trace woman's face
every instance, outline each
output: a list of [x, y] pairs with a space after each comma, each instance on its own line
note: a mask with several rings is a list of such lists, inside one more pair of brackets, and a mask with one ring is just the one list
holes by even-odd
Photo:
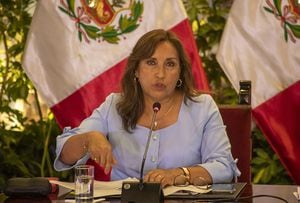
[[172, 96], [175, 91], [176, 85], [180, 75], [180, 64], [178, 54], [175, 48], [171, 43], [166, 41], [158, 44], [152, 56], [146, 59], [140, 61], [139, 65], [135, 74], [138, 79], [143, 91], [145, 99], [149, 99], [153, 101], [159, 101], [168, 100]]

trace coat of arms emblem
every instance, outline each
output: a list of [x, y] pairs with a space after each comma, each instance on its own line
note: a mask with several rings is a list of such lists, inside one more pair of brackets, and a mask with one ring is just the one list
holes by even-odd
[[83, 38], [88, 44], [92, 39], [98, 42], [105, 41], [109, 43], [118, 43], [122, 35], [124, 39], [126, 34], [133, 31], [138, 27], [142, 17], [143, 9], [143, 5], [140, 1], [130, 0], [82, 0], [78, 1], [74, 0], [60, 0], [60, 4], [58, 8], [64, 13], [68, 15], [75, 23], [75, 27], [78, 32], [78, 37], [81, 42]]
[[286, 42], [287, 42], [289, 38], [294, 44], [296, 42], [296, 38], [300, 39], [300, 23], [299, 25], [300, 17], [300, 1], [298, 0], [273, 0], [271, 3], [271, 0], [266, 0], [266, 4], [268, 5], [263, 8], [268, 12], [271, 13], [275, 16], [275, 18], [279, 20], [284, 31], [284, 37]]

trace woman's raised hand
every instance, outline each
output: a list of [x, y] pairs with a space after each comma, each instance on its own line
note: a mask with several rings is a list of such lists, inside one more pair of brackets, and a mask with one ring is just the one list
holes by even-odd
[[107, 139], [102, 133], [94, 131], [88, 133], [87, 144], [87, 149], [90, 155], [90, 158], [94, 160], [97, 163], [104, 168], [104, 172], [107, 174], [110, 170], [113, 165], [116, 164], [116, 160], [113, 155], [112, 152], [112, 147], [108, 140]]

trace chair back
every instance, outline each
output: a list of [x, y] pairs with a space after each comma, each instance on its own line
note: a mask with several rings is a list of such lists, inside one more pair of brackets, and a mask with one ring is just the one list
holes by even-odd
[[244, 182], [251, 183], [251, 166], [252, 150], [251, 127], [251, 105], [219, 105], [219, 108], [223, 121], [226, 126], [226, 130], [231, 144], [233, 157], [238, 159], [237, 165], [242, 175], [238, 178], [238, 182]]

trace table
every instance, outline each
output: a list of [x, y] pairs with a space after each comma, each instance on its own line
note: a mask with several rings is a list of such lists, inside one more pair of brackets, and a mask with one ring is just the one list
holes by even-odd
[[[285, 199], [290, 203], [298, 203], [298, 202], [292, 193], [297, 190], [297, 185], [266, 185], [252, 184], [248, 184], [242, 192], [241, 197], [246, 197], [252, 195], [273, 195], [278, 196]], [[8, 203], [64, 203], [69, 201], [64, 200], [64, 195], [68, 192], [66, 189], [60, 188], [60, 192], [54, 196], [50, 197], [52, 199], [47, 198], [43, 198], [21, 199], [7, 199], [1, 202]], [[260, 203], [282, 203], [283, 201], [272, 198], [266, 197], [258, 197], [260, 198], [249, 199], [246, 201], [243, 200], [243, 202]], [[196, 203], [201, 201], [193, 200], [168, 200], [168, 199], [163, 202], [168, 203]], [[105, 203], [120, 203], [119, 199], [106, 200]]]
[[[293, 192], [296, 192], [297, 190], [297, 186], [293, 185], [253, 185], [253, 194], [257, 195], [264, 194], [275, 195], [281, 197], [285, 199], [290, 203], [296, 203], [298, 202], [293, 194]], [[252, 202], [274, 203], [281, 203], [284, 201], [268, 198], [259, 198]]]

